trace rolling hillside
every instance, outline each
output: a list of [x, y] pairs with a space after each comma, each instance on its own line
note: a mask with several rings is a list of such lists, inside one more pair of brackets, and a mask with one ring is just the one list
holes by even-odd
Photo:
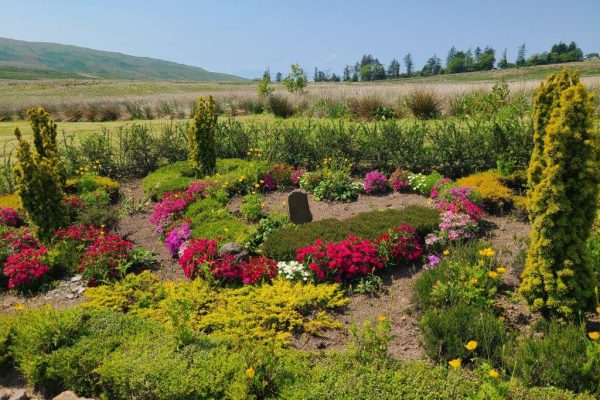
[[211, 72], [201, 68], [152, 58], [132, 56], [114, 52], [109, 52], [62, 44], [37, 42], [29, 42], [4, 38], [0, 38], [0, 79], [49, 79], [74, 78], [144, 80], [214, 81], [240, 81], [242, 78], [222, 73]]

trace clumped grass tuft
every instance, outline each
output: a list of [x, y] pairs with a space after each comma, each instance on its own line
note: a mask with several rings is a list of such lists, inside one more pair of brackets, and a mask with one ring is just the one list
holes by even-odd
[[410, 111], [414, 117], [421, 119], [434, 119], [442, 115], [442, 102], [436, 92], [430, 89], [417, 89], [410, 93], [405, 99], [406, 106]]

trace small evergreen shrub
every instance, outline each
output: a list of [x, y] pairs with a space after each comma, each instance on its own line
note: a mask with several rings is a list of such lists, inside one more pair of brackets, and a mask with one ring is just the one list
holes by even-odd
[[17, 152], [18, 161], [15, 167], [16, 186], [18, 194], [31, 222], [39, 228], [39, 236], [44, 239], [48, 239], [55, 230], [68, 223], [68, 211], [64, 198], [65, 174], [63, 165], [59, 155], [56, 141], [57, 127], [44, 109], [29, 109], [28, 114], [33, 132], [33, 138], [34, 148], [23, 139], [18, 128], [15, 129], [15, 135], [18, 141]]
[[207, 99], [200, 97], [196, 105], [193, 124], [189, 127], [189, 156], [190, 166], [197, 178], [213, 174], [216, 168], [216, 156], [215, 139], [217, 128], [217, 118], [216, 105], [212, 96]]
[[463, 187], [468, 187], [474, 189], [481, 199], [481, 203], [484, 209], [490, 212], [499, 212], [506, 211], [513, 207], [516, 195], [516, 193], [508, 187], [503, 184], [502, 177], [499, 172], [493, 171], [477, 173], [457, 180], [456, 185]]

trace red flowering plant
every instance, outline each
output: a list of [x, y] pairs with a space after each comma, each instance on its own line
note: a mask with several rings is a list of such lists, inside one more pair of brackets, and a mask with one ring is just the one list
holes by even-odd
[[415, 230], [415, 228], [409, 225], [404, 224], [391, 229], [387, 232], [381, 235], [376, 241], [378, 247], [380, 259], [390, 265], [400, 265], [412, 262], [418, 259], [422, 256], [424, 250], [420, 239]]
[[179, 258], [179, 265], [183, 270], [185, 276], [189, 279], [193, 279], [202, 274], [204, 266], [209, 268], [218, 256], [217, 241], [201, 238], [198, 239], [192, 239], [186, 244], [184, 249]]
[[278, 270], [277, 263], [266, 257], [262, 256], [253, 258], [250, 261], [242, 263], [242, 280], [244, 284], [254, 284], [272, 280], [276, 275]]
[[8, 247], [10, 251], [15, 253], [28, 248], [35, 248], [40, 247], [40, 242], [36, 237], [33, 231], [28, 228], [17, 228], [15, 229], [11, 229], [7, 232], [2, 235], [2, 242]]
[[3, 273], [8, 279], [8, 288], [21, 290], [28, 289], [32, 289], [38, 287], [50, 273], [50, 267], [45, 262], [45, 257], [48, 251], [47, 247], [42, 246], [38, 247], [29, 247], [23, 248], [9, 256], [3, 267]]
[[82, 257], [86, 248], [91, 245], [101, 236], [105, 233], [103, 229], [90, 225], [79, 226], [71, 225], [66, 228], [60, 229], [55, 232], [52, 242], [52, 247], [48, 256], [49, 262], [53, 270], [59, 273], [67, 275], [74, 273], [79, 267]]
[[123, 277], [132, 265], [129, 259], [134, 244], [121, 236], [113, 234], [101, 234], [84, 252], [79, 265], [79, 271], [84, 279], [93, 285], [111, 281], [117, 278]]
[[338, 243], [333, 242], [325, 244], [319, 239], [313, 244], [297, 250], [297, 260], [307, 266], [313, 271], [318, 280], [323, 281], [332, 281], [336, 282], [349, 281], [359, 277], [367, 275], [384, 267], [384, 263], [378, 258], [378, 248], [368, 240], [360, 240], [356, 237], [350, 236], [345, 240]]
[[295, 169], [291, 176], [290, 180], [292, 185], [296, 187], [300, 186], [300, 181], [301, 177], [308, 171], [304, 168], [298, 168], [296, 169]]
[[410, 183], [408, 178], [411, 173], [400, 168], [397, 168], [391, 175], [389, 180], [394, 191], [401, 192], [406, 192], [410, 190]]
[[24, 220], [20, 214], [15, 209], [8, 207], [0, 207], [0, 225], [12, 227], [18, 227], [24, 225]]
[[[275, 165], [271, 171], [267, 175], [275, 182], [275, 187], [281, 189], [286, 188], [292, 186], [292, 177], [296, 170], [291, 166], [287, 164], [280, 163]], [[263, 178], [266, 184], [267, 180]]]
[[477, 222], [484, 214], [484, 210], [480, 207], [481, 199], [475, 190], [469, 187], [457, 187], [452, 185], [448, 185], [441, 188], [434, 198], [432, 191], [432, 197], [440, 210], [445, 211], [450, 211], [456, 214], [467, 214], [473, 221]]

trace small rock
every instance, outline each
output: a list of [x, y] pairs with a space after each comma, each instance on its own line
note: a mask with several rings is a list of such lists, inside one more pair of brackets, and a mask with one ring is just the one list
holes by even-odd
[[83, 286], [79, 288], [77, 292], [79, 294], [81, 294], [86, 290], [85, 287], [84, 288]]
[[76, 275], [71, 278], [71, 282], [76, 282], [81, 281], [82, 278], [81, 275]]
[[9, 400], [11, 396], [12, 392], [10, 389], [6, 388], [0, 388], [0, 400]]
[[69, 299], [73, 299], [77, 297], [76, 294], [70, 293], [65, 296]]
[[233, 242], [229, 242], [222, 245], [219, 250], [219, 254], [224, 255], [228, 254], [229, 255], [233, 255], [237, 261], [247, 261], [249, 258], [249, 254], [240, 244]]
[[71, 391], [65, 391], [54, 397], [53, 400], [85, 400], [85, 399], [78, 396], [78, 395]]
[[29, 398], [30, 398], [25, 389], [16, 389], [14, 390], [13, 390], [11, 395], [9, 398], [9, 400], [29, 400]]

